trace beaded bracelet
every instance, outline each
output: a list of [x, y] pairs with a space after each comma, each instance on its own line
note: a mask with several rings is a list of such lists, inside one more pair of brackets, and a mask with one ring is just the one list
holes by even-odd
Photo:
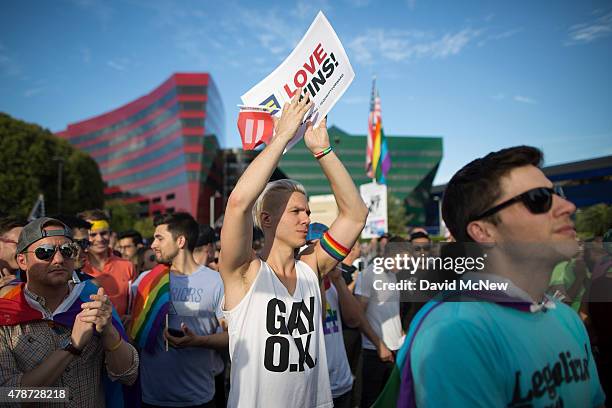
[[320, 159], [326, 155], [333, 151], [333, 150], [331, 146], [329, 146], [329, 147], [325, 149], [318, 153], [314, 154], [314, 156], [317, 160]]

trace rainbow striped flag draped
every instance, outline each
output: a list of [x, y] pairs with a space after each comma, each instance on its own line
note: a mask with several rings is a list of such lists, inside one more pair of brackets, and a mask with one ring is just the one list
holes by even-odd
[[[36, 309], [29, 303], [24, 291], [25, 283], [14, 280], [8, 285], [12, 286], [0, 299], [0, 326], [12, 326], [40, 320], [50, 321], [54, 324], [72, 329], [77, 314], [82, 311], [81, 304], [91, 301], [89, 296], [97, 293], [99, 286], [90, 279], [75, 285], [68, 297], [68, 302], [61, 306], [62, 310], [57, 311], [51, 318], [46, 318], [41, 311]], [[120, 408], [127, 407], [140, 407], [140, 382], [139, 378], [133, 385], [129, 386], [111, 380], [104, 375], [104, 383], [105, 399], [107, 406]], [[125, 341], [129, 340], [118, 315], [113, 306], [111, 323]]]
[[390, 169], [391, 165], [391, 160], [383, 130], [382, 122], [380, 97], [376, 88], [376, 79], [374, 78], [373, 83], [370, 110], [368, 122], [368, 130], [366, 160], [366, 170], [368, 177], [375, 178], [378, 183], [382, 184], [386, 184], [386, 176]]
[[132, 309], [132, 320], [129, 329], [129, 333], [131, 337], [139, 347], [152, 354], [155, 352], [155, 342], [158, 335], [163, 326], [165, 317], [168, 312], [170, 304], [170, 295], [169, 268], [167, 265], [159, 264], [150, 271], [142, 280], [138, 285]]

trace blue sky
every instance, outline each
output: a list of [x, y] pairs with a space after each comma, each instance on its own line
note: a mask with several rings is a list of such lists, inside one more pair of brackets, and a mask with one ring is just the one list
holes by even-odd
[[357, 75], [352, 85], [330, 114], [329, 123], [355, 134], [366, 133], [372, 75], [377, 75], [386, 135], [431, 135], [444, 137], [444, 158], [435, 183], [446, 182], [463, 164], [490, 151], [518, 144], [536, 145], [545, 151], [547, 165], [612, 154], [612, 1], [434, 1], [414, 0], [378, 2], [365, 0], [274, 2], [128, 0], [119, 2], [90, 0], [4, 1], [0, 15], [0, 110], [57, 131], [71, 123], [106, 112], [149, 92], [174, 72], [210, 71], [221, 92], [226, 112], [226, 146], [238, 146], [239, 140], [235, 122], [240, 95], [264, 78], [287, 56], [305, 32], [319, 10], [323, 10], [342, 41]]

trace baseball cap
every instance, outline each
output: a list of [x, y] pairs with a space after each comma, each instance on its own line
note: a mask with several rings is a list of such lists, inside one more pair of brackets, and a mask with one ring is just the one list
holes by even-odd
[[419, 238], [423, 238], [430, 239], [429, 235], [425, 232], [420, 230], [419, 231], [413, 232], [410, 236], [409, 241], [412, 241]]
[[[18, 254], [23, 252], [32, 244], [46, 237], [57, 236], [64, 236], [72, 240], [73, 237], [71, 229], [67, 227], [64, 223], [56, 219], [47, 217], [41, 217], [30, 222], [23, 228], [20, 234], [16, 248], [16, 253]], [[64, 228], [58, 230], [45, 231], [44, 227], [50, 224], [54, 224]]]

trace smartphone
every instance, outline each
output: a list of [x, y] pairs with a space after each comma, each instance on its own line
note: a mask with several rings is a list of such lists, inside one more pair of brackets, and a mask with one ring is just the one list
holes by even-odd
[[174, 329], [172, 328], [168, 328], [168, 332], [171, 336], [180, 338], [185, 336], [185, 333], [181, 330]]

